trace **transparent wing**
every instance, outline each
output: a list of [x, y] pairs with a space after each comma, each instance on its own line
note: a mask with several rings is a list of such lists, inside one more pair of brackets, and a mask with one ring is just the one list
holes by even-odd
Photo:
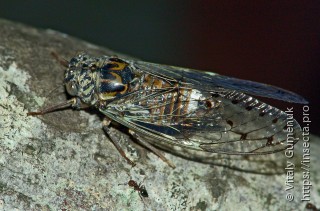
[[218, 88], [222, 88], [242, 92], [251, 95], [266, 97], [289, 102], [299, 103], [306, 104], [307, 102], [304, 98], [294, 93], [275, 86], [268, 85], [251, 81], [243, 80], [216, 74], [215, 73], [199, 71], [191, 69], [162, 65], [140, 61], [134, 61], [133, 64], [138, 68], [142, 70], [156, 75], [160, 75], [184, 82], [189, 83], [195, 88], [200, 90], [213, 91]]
[[[235, 154], [265, 154], [277, 152], [292, 146], [297, 142], [301, 132], [299, 124], [290, 116], [278, 109], [261, 102], [254, 98], [240, 92], [218, 89], [211, 87], [211, 91], [203, 92], [204, 99], [190, 99], [185, 96], [183, 101], [178, 102], [166, 99], [169, 94], [174, 97], [179, 95], [183, 95], [181, 89], [178, 90], [172, 87], [165, 90], [139, 90], [139, 93], [132, 93], [124, 97], [118, 99], [109, 104], [107, 108], [100, 111], [108, 117], [133, 130], [140, 135], [153, 144], [161, 146], [168, 145], [216, 153]], [[179, 108], [180, 112], [165, 112], [169, 108]], [[188, 112], [181, 112], [183, 110], [187, 111], [193, 104], [193, 110]], [[292, 128], [292, 133], [288, 133], [288, 127]], [[208, 102], [214, 104], [214, 106], [207, 106]]]

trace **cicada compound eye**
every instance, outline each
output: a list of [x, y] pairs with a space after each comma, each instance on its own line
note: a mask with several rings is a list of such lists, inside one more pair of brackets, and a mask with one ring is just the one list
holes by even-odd
[[74, 81], [70, 81], [66, 83], [66, 89], [68, 93], [72, 96], [76, 96], [78, 93], [78, 89], [76, 83]]

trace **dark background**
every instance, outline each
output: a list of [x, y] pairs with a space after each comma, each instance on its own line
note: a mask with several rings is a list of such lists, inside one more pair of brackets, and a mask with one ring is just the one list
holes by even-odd
[[[41, 28], [50, 28], [129, 55], [148, 61], [211, 71], [230, 76], [275, 85], [298, 93], [306, 98], [310, 102], [311, 132], [320, 135], [320, 117], [318, 113], [320, 84], [320, 1], [240, 1], [202, 1], [163, 1], [156, 3], [147, 0], [139, 1], [53, 1], [49, 3], [41, 1], [6, 1], [0, 0], [0, 18], [17, 21]], [[302, 105], [295, 105], [295, 113], [297, 120], [301, 123]], [[284, 109], [292, 104], [266, 100], [271, 104]]]

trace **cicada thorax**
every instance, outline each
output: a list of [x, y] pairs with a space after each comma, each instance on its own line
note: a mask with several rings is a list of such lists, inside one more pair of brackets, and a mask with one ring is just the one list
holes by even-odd
[[97, 93], [100, 101], [104, 101], [112, 99], [116, 97], [116, 96], [120, 96], [128, 92], [130, 82], [134, 79], [134, 75], [129, 67], [129, 64], [122, 60], [117, 58], [109, 58], [109, 60], [99, 69], [98, 73], [97, 88]]

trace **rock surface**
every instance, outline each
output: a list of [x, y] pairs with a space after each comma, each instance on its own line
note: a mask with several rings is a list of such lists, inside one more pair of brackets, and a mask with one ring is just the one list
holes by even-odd
[[[166, 153], [166, 155], [178, 168], [172, 169], [150, 152], [134, 142], [127, 134], [113, 129], [113, 134], [118, 137], [128, 156], [138, 164], [133, 168], [126, 163], [101, 129], [101, 117], [95, 111], [74, 111], [70, 109], [51, 113], [43, 116], [31, 117], [26, 115], [28, 111], [32, 111], [63, 101], [67, 98], [62, 85], [64, 68], [51, 56], [51, 52], [57, 52], [61, 57], [69, 59], [78, 52], [85, 51], [94, 55], [111, 55], [126, 56], [91, 44], [52, 30], [40, 30], [0, 19], [0, 210], [298, 210], [304, 210], [307, 203], [300, 200], [302, 196], [303, 172], [301, 163], [302, 157], [302, 141], [295, 147], [295, 157], [291, 159], [285, 157], [283, 152], [267, 156], [247, 157], [208, 155], [203, 162], [197, 162]], [[320, 145], [319, 138], [311, 136], [311, 152], [310, 175], [312, 186], [310, 200], [320, 207], [320, 165], [316, 164], [320, 157]], [[150, 197], [141, 199], [138, 193], [127, 185], [117, 185], [126, 183], [131, 179], [143, 183]], [[286, 191], [286, 174], [293, 172], [294, 179], [293, 188]], [[294, 162], [295, 166], [291, 171], [285, 168], [288, 162]], [[290, 192], [295, 198], [290, 202], [286, 198]]]

